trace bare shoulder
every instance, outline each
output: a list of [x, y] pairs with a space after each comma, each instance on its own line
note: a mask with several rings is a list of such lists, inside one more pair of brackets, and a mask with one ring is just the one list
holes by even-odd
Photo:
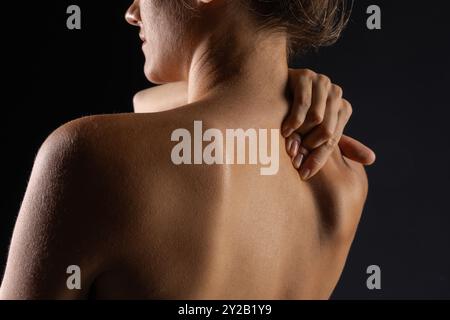
[[[81, 298], [86, 296], [91, 286], [102, 271], [108, 268], [117, 257], [125, 251], [126, 230], [134, 230], [128, 224], [135, 220], [130, 214], [144, 207], [138, 199], [147, 199], [152, 191], [160, 189], [154, 178], [161, 167], [159, 163], [164, 149], [165, 117], [159, 118], [124, 114], [87, 117], [72, 121], [60, 127], [50, 134], [38, 152], [14, 230], [6, 269], [0, 292], [1, 299]], [[70, 291], [66, 285], [67, 268], [74, 265], [82, 271], [81, 290]]]
[[[162, 143], [167, 135], [167, 126], [171, 121], [164, 113], [156, 114], [137, 114], [127, 113], [125, 114], [99, 115], [80, 118], [65, 124], [54, 131], [46, 140], [41, 150], [52, 151], [62, 154], [83, 154], [94, 161], [99, 157], [108, 157], [104, 161], [111, 161], [120, 160], [122, 154], [127, 154], [127, 160], [130, 160], [133, 154], [127, 153], [133, 149], [146, 146], [148, 147], [152, 144], [152, 148], [147, 148], [141, 151], [150, 151], [159, 145], [158, 141]], [[103, 162], [106, 166], [107, 162]]]
[[105, 234], [122, 223], [130, 209], [130, 202], [139, 197], [137, 186], [150, 175], [156, 173], [161, 166], [165, 139], [164, 134], [163, 122], [151, 115], [119, 114], [113, 115], [91, 116], [77, 119], [63, 125], [50, 134], [41, 147], [36, 158], [23, 207], [33, 209], [44, 195], [47, 199], [45, 208], [41, 208], [39, 213], [62, 219], [62, 213], [71, 215], [70, 223], [82, 226], [88, 221], [89, 225], [98, 226], [96, 231], [93, 227], [92, 233], [84, 232], [86, 238], [99, 236], [99, 231], [104, 230]]
[[[109, 248], [114, 240], [110, 226], [115, 225], [118, 215], [112, 199], [118, 194], [115, 188], [110, 185], [111, 171], [109, 163], [102, 163], [103, 159], [97, 155], [107, 153], [96, 148], [104, 145], [101, 138], [96, 144], [95, 139], [100, 136], [103, 129], [95, 118], [85, 118], [65, 124], [53, 132], [42, 145], [37, 155], [13, 233], [6, 269], [1, 288], [0, 297], [4, 299], [35, 299], [82, 298], [88, 294], [88, 289], [98, 273], [107, 263]], [[70, 266], [77, 266], [83, 273], [81, 290], [69, 290], [66, 284], [67, 271]]]
[[[118, 193], [117, 197], [110, 198], [109, 203], [116, 201], [121, 202], [137, 201], [141, 195], [144, 199], [149, 198], [140, 194], [138, 190], [144, 190], [150, 194], [154, 192], [159, 196], [161, 185], [168, 185], [168, 180], [184, 180], [188, 174], [197, 177], [211, 173], [214, 169], [204, 170], [176, 166], [172, 160], [172, 151], [175, 143], [172, 136], [179, 129], [192, 131], [196, 115], [191, 108], [187, 107], [177, 110], [147, 114], [121, 114], [92, 116], [78, 119], [62, 126], [53, 132], [44, 144], [41, 153], [51, 154], [52, 161], [63, 162], [76, 174], [78, 179], [88, 181], [95, 176], [98, 183], [103, 180], [105, 185], [99, 186], [92, 192], [103, 192], [107, 195], [113, 193]], [[179, 190], [178, 186], [172, 185], [172, 190]], [[205, 120], [205, 126], [209, 123]]]
[[[60, 169], [67, 173], [71, 172], [77, 180], [86, 181], [105, 181], [105, 185], [96, 189], [97, 193], [103, 192], [112, 193], [114, 187], [120, 188], [122, 195], [126, 195], [123, 191], [123, 181], [127, 174], [132, 174], [132, 170], [144, 169], [146, 165], [157, 165], [163, 153], [162, 151], [170, 140], [168, 136], [167, 127], [170, 122], [166, 116], [147, 114], [118, 114], [114, 115], [103, 115], [84, 117], [70, 122], [63, 125], [50, 134], [40, 149], [35, 163], [40, 166], [45, 166], [56, 169]], [[65, 179], [64, 183], [74, 181]], [[87, 189], [93, 185], [86, 185]]]

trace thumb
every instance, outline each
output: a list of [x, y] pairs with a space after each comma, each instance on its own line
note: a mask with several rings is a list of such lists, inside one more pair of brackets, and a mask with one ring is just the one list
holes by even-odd
[[355, 161], [364, 165], [370, 165], [374, 163], [376, 159], [375, 153], [369, 148], [360, 142], [348, 136], [343, 135], [339, 143], [339, 147], [343, 156]]

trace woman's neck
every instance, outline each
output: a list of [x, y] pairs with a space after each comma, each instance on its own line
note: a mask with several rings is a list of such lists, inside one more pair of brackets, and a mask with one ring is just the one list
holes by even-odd
[[234, 32], [228, 31], [219, 36], [215, 34], [202, 41], [195, 51], [191, 62], [188, 79], [188, 97], [189, 103], [213, 97], [228, 96], [245, 101], [250, 98], [253, 103], [262, 103], [266, 104], [286, 99], [286, 92], [288, 77], [287, 50], [287, 41], [285, 36], [278, 34], [255, 36], [255, 34], [247, 34], [241, 30]]

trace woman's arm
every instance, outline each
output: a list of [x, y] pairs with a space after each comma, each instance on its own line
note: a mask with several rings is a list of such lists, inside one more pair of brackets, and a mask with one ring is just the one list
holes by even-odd
[[[10, 247], [5, 274], [0, 289], [0, 300], [57, 299], [78, 299], [87, 297], [91, 285], [104, 252], [101, 244], [105, 242], [96, 217], [104, 208], [98, 207], [109, 202], [107, 196], [98, 198], [99, 192], [102, 188], [99, 184], [104, 179], [99, 179], [99, 170], [94, 167], [86, 153], [85, 144], [74, 129], [67, 125], [53, 133], [45, 142], [37, 155], [25, 196], [16, 223]], [[82, 287], [77, 288], [77, 276]], [[80, 273], [76, 274], [78, 266]]]

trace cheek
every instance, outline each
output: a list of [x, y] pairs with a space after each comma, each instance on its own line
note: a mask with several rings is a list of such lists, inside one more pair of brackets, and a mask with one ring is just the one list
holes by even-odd
[[143, 48], [146, 60], [145, 65], [145, 73], [147, 77], [151, 82], [160, 84], [170, 82], [186, 80], [186, 76], [182, 73], [188, 63], [188, 50], [182, 45], [182, 41], [168, 32], [166, 33], [162, 31], [154, 34], [146, 38], [147, 42]]
[[167, 40], [156, 35], [156, 37], [148, 40], [143, 49], [145, 56], [145, 67], [144, 69], [147, 79], [153, 83], [160, 84], [185, 80], [182, 73], [183, 57], [180, 56], [179, 52], [176, 48], [172, 47], [171, 43], [166, 41]]
[[183, 30], [179, 24], [180, 23], [174, 16], [164, 14], [163, 10], [154, 10], [144, 9], [141, 15], [145, 37], [147, 42], [143, 49], [146, 57], [145, 72], [146, 76], [152, 83], [163, 83], [184, 80], [185, 76], [182, 74], [187, 61], [188, 48], [186, 48], [186, 35], [182, 32]]

